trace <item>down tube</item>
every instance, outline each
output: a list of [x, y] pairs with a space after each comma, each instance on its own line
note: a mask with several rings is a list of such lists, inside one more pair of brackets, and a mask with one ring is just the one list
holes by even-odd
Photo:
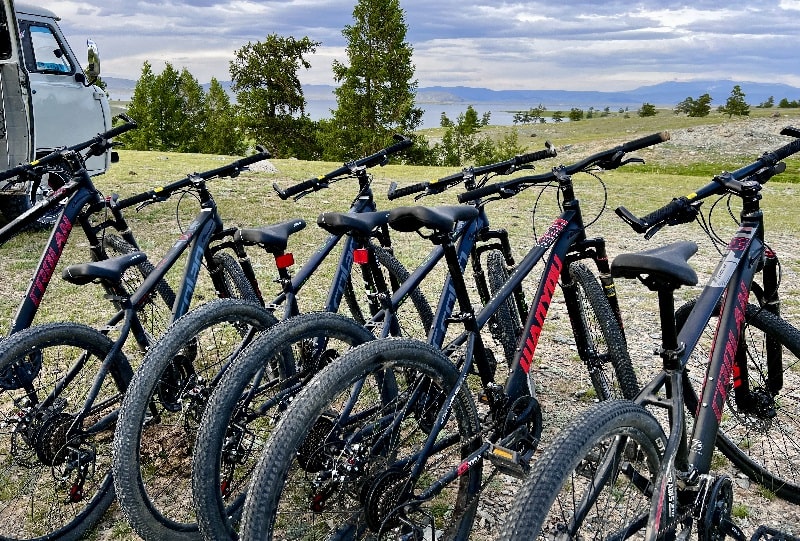
[[[558, 285], [568, 251], [582, 230], [579, 226], [572, 224], [571, 220], [575, 212], [565, 212], [562, 216], [554, 221], [531, 252], [525, 258], [512, 278], [521, 272], [525, 272], [525, 264], [529, 264], [527, 260], [533, 255], [537, 256], [532, 265], [543, 255], [542, 251], [553, 245], [550, 255], [543, 271], [536, 295], [530, 307], [527, 319], [519, 340], [510, 375], [506, 384], [506, 393], [510, 396], [519, 396], [529, 393], [534, 396], [533, 383], [528, 376], [531, 369], [536, 348], [554, 294]], [[513, 286], [510, 279], [506, 286]], [[504, 292], [506, 288], [502, 288], [498, 295]]]
[[728, 253], [728, 258], [732, 255], [742, 258], [732, 274], [724, 294], [710, 361], [696, 414], [696, 421], [692, 436], [688, 460], [701, 473], [709, 472], [716, 436], [723, 411], [730, 388], [729, 384], [732, 380], [735, 388], [738, 384], [736, 368], [737, 350], [744, 325], [751, 284], [761, 258], [751, 255], [763, 253], [763, 245], [759, 239], [751, 238], [751, 245], [740, 251], [731, 249]]

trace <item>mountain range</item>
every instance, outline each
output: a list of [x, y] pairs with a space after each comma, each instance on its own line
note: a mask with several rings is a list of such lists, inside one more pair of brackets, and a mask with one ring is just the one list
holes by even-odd
[[[650, 103], [660, 107], [671, 107], [688, 97], [696, 98], [706, 93], [710, 95], [715, 106], [724, 104], [735, 85], [740, 85], [747, 102], [752, 105], [757, 105], [773, 97], [776, 103], [785, 98], [791, 101], [800, 99], [800, 88], [777, 83], [738, 82], [731, 80], [706, 80], [708, 81], [665, 82], [649, 86], [643, 86], [632, 90], [611, 92], [601, 91], [539, 90], [494, 90], [483, 88], [460, 86], [448, 87], [440, 86], [417, 88], [417, 101], [420, 105], [429, 104], [521, 104], [526, 103], [533, 107], [541, 104], [551, 110], [555, 108], [623, 106], [640, 107], [642, 103]], [[129, 101], [136, 84], [135, 80], [109, 77], [103, 79], [107, 85], [107, 90], [112, 100]], [[303, 85], [306, 101], [335, 101], [334, 87], [327, 85]], [[232, 95], [229, 82], [221, 82], [222, 86]], [[207, 90], [209, 85], [202, 86]]]

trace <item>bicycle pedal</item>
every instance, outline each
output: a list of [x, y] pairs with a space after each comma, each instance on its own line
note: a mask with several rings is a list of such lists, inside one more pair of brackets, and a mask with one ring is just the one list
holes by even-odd
[[522, 458], [518, 452], [495, 444], [490, 444], [490, 448], [484, 453], [484, 457], [490, 461], [498, 471], [523, 480], [527, 475], [529, 471], [529, 464]]
[[758, 541], [762, 540], [769, 541], [800, 541], [800, 538], [777, 530], [768, 526], [762, 525], [756, 531], [751, 538], [750, 541]]

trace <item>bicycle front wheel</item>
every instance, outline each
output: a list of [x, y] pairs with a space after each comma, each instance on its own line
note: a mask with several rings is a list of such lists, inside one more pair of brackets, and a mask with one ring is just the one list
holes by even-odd
[[[514, 358], [522, 328], [522, 324], [513, 294], [507, 298], [489, 320], [490, 331], [502, 347], [506, 361], [509, 367]], [[487, 256], [487, 270], [490, 293], [493, 297], [505, 284], [509, 277], [502, 252], [498, 250], [490, 250]]]
[[52, 323], [28, 328], [3, 340], [0, 355], [0, 409], [2, 420], [0, 431], [0, 539], [48, 539], [77, 540], [98, 521], [113, 501], [114, 493], [111, 475], [111, 439], [114, 415], [127, 381], [131, 378], [130, 365], [121, 353], [110, 365], [110, 377], [104, 377], [93, 400], [87, 399], [105, 358], [113, 346], [111, 341], [99, 332], [83, 325], [68, 323]]
[[[468, 388], [460, 387], [452, 403], [452, 410], [433, 447], [422, 458], [423, 446], [448, 393], [455, 387], [459, 375], [451, 361], [433, 346], [414, 340], [392, 338], [363, 344], [327, 367], [315, 377], [292, 403], [269, 440], [252, 477], [242, 522], [241, 539], [378, 539], [423, 539], [435, 535], [436, 539], [468, 539], [475, 515], [482, 472], [480, 459], [464, 461], [479, 446], [477, 413]], [[419, 476], [410, 475], [414, 463], [423, 458], [425, 466]]]
[[199, 429], [193, 462], [193, 489], [197, 520], [204, 538], [218, 540], [235, 538], [248, 483], [263, 446], [286, 407], [307, 381], [328, 364], [355, 346], [374, 339], [373, 335], [353, 320], [337, 314], [324, 312], [304, 314], [279, 323], [259, 337], [225, 374], [211, 395]]
[[598, 281], [586, 266], [577, 262], [571, 264], [569, 268], [571, 283], [563, 285], [579, 355], [587, 370], [596, 399], [603, 400], [614, 398], [625, 398], [632, 399], [638, 394], [639, 388], [635, 372], [628, 352], [627, 345], [623, 332], [611, 307]]
[[[751, 398], [747, 404], [740, 405], [737, 401], [732, 381], [728, 383], [726, 407], [721, 420], [716, 442], [718, 449], [735, 465], [750, 478], [782, 498], [793, 503], [800, 503], [800, 384], [800, 331], [778, 316], [755, 305], [749, 305], [740, 334], [739, 353], [747, 356], [747, 377]], [[709, 353], [717, 323], [718, 312], [714, 313], [690, 359], [686, 401], [689, 412], [694, 416], [709, 360]], [[694, 301], [690, 301], [676, 311], [676, 325], [681, 329], [694, 305]], [[768, 367], [768, 356], [778, 360], [778, 366]], [[770, 380], [782, 379], [782, 384], [778, 390]]]
[[115, 432], [113, 463], [114, 480], [120, 506], [134, 530], [144, 539], [200, 539], [191, 496], [191, 461], [198, 425], [210, 394], [224, 371], [259, 333], [277, 323], [275, 317], [261, 306], [242, 300], [225, 299], [210, 302], [190, 312], [175, 322], [149, 351], [132, 380], [122, 404]]
[[638, 531], [646, 529], [651, 497], [639, 489], [656, 480], [662, 460], [661, 451], [666, 443], [666, 438], [657, 420], [644, 408], [626, 400], [611, 400], [595, 404], [574, 420], [553, 442], [536, 461], [532, 473], [520, 490], [507, 515], [498, 539], [505, 541], [540, 539], [629, 539]]
[[253, 284], [251, 284], [238, 262], [228, 253], [220, 252], [216, 252], [212, 258], [214, 269], [211, 270], [212, 274], [212, 278], [215, 286], [217, 297], [222, 298], [229, 298], [246, 300], [257, 304], [261, 304], [261, 300], [256, 292]]

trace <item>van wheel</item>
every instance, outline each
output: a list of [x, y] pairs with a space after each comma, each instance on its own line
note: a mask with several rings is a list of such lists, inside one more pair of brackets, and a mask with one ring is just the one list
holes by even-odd
[[[4, 195], [0, 195], [0, 210], [7, 221], [11, 221], [29, 209], [38, 202], [46, 195], [49, 188], [44, 180], [40, 185], [35, 194], [32, 191], [32, 183], [27, 188], [27, 194]], [[52, 228], [63, 208], [63, 205], [57, 205], [36, 221], [36, 223], [29, 226], [27, 230], [43, 230]]]

